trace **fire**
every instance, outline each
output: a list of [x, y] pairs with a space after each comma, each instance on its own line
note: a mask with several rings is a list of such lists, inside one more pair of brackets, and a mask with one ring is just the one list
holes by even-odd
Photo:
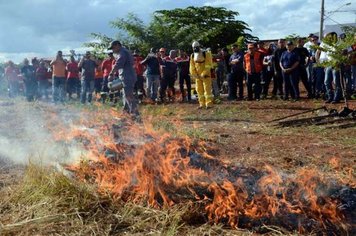
[[[232, 167], [204, 153], [198, 153], [197, 149], [188, 138], [174, 138], [167, 134], [163, 135], [154, 132], [147, 125], [139, 126], [133, 124], [120, 114], [112, 110], [112, 115], [120, 119], [109, 120], [103, 125], [103, 117], [87, 117], [79, 122], [71, 125], [70, 130], [55, 133], [55, 139], [81, 142], [87, 151], [87, 160], [69, 167], [80, 179], [97, 185], [99, 191], [104, 194], [108, 193], [125, 202], [134, 202], [160, 208], [180, 204], [199, 202], [209, 221], [217, 223], [224, 222], [234, 228], [244, 227], [251, 228], [260, 226], [264, 224], [279, 225], [289, 230], [297, 230], [301, 233], [314, 231], [321, 232], [331, 231], [336, 232], [349, 232], [355, 225], [354, 213], [349, 213], [345, 210], [355, 209], [355, 204], [347, 207], [344, 199], [354, 195], [356, 190], [340, 184], [325, 177], [315, 169], [303, 169], [293, 175], [283, 175], [268, 165], [262, 170], [240, 167]], [[342, 191], [351, 191], [349, 195]]]

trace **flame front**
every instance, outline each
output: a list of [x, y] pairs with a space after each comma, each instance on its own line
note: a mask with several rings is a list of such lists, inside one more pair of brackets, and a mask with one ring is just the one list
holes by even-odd
[[[69, 167], [80, 179], [97, 185], [99, 191], [103, 193], [109, 193], [117, 199], [143, 204], [148, 204], [153, 207], [167, 207], [177, 204], [192, 202], [204, 203], [202, 209], [210, 222], [224, 222], [234, 228], [243, 227], [249, 228], [266, 224], [279, 225], [289, 230], [297, 230], [301, 233], [313, 230], [322, 231], [349, 232], [355, 225], [355, 219], [346, 218], [341, 200], [334, 196], [333, 192], [340, 192], [345, 185], [323, 177], [321, 173], [313, 169], [303, 169], [294, 175], [281, 175], [276, 170], [268, 166], [261, 170], [250, 168], [244, 168], [232, 167], [204, 153], [198, 153], [199, 147], [194, 146], [188, 138], [174, 138], [168, 135], [163, 135], [156, 133], [146, 126], [141, 126], [134, 125], [127, 121], [114, 121], [108, 122], [104, 125], [96, 125], [95, 118], [91, 118], [81, 122], [76, 126], [72, 126], [69, 134], [56, 133], [56, 139], [77, 140], [85, 141], [83, 145], [88, 152], [89, 161], [85, 161]], [[116, 118], [121, 116], [115, 113]], [[86, 129], [80, 127], [93, 127]]]

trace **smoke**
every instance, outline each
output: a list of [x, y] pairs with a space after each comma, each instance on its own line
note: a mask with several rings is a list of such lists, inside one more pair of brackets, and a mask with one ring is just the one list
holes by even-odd
[[[30, 162], [39, 163], [49, 165], [57, 163], [70, 164], [77, 162], [86, 152], [79, 144], [73, 141], [69, 142], [59, 142], [54, 139], [53, 132], [67, 132], [63, 130], [56, 130], [56, 122], [61, 123], [65, 122], [69, 131], [71, 121], [79, 116], [75, 112], [66, 110], [64, 106], [53, 106], [41, 103], [36, 104], [23, 102], [17, 102], [12, 105], [7, 106], [3, 106], [0, 112], [0, 119], [2, 120], [0, 126], [0, 158], [5, 159], [13, 163], [20, 164], [26, 164]], [[49, 127], [48, 117], [52, 117], [51, 119], [52, 127]]]

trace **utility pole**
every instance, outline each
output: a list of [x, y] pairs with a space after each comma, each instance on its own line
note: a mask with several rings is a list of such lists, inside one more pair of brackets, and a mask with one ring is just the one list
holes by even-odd
[[320, 24], [319, 39], [320, 40], [322, 40], [323, 36], [324, 19], [324, 0], [321, 0], [321, 9]]

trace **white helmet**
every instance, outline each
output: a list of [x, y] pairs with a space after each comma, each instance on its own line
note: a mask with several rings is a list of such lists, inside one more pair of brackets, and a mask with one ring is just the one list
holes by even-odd
[[192, 44], [193, 49], [194, 48], [197, 47], [201, 46], [200, 45], [198, 41], [194, 41]]

